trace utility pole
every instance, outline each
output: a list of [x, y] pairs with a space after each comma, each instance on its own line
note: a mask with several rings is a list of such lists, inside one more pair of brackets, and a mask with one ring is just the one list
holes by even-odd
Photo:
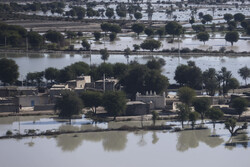
[[180, 40], [179, 42], [180, 36], [178, 36], [178, 65], [180, 65]]
[[92, 56], [91, 57], [92, 52], [91, 51], [91, 47], [92, 43], [90, 41], [90, 67], [91, 65], [91, 58]]
[[26, 36], [26, 50], [28, 53], [28, 38]]
[[105, 72], [103, 75], [103, 92], [105, 92]]
[[7, 41], [6, 36], [5, 37], [5, 50], [6, 48]]

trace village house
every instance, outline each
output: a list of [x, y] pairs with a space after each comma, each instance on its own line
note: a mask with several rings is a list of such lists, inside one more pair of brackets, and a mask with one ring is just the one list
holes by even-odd
[[153, 103], [150, 106], [150, 110], [155, 109], [164, 109], [166, 107], [166, 103], [165, 92], [161, 95], [157, 95], [156, 92], [155, 92], [149, 91], [151, 92], [146, 92], [146, 95], [142, 95], [142, 94], [137, 92], [136, 95], [136, 101], [141, 101], [145, 103]]

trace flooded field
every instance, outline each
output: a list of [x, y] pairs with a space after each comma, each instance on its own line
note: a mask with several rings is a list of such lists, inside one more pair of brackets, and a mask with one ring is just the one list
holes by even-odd
[[[119, 166], [123, 167], [134, 166], [141, 166], [150, 167], [154, 165], [177, 167], [185, 165], [197, 167], [201, 165], [205, 167], [218, 166], [223, 166], [232, 167], [236, 166], [247, 167], [250, 165], [249, 156], [250, 151], [249, 146], [249, 130], [244, 134], [231, 138], [228, 131], [224, 129], [224, 124], [216, 124], [216, 130], [212, 129], [212, 124], [204, 124], [209, 128], [204, 130], [193, 130], [179, 132], [159, 131], [154, 131], [120, 132], [116, 131], [110, 132], [98, 132], [78, 134], [66, 134], [48, 137], [32, 137], [20, 139], [8, 139], [0, 140], [0, 146], [2, 151], [0, 152], [1, 160], [1, 165], [11, 167], [18, 166], [59, 166], [65, 167], [70, 166], [87, 166], [91, 167], [102, 166]], [[44, 129], [54, 128], [54, 125], [50, 124], [51, 119], [47, 118], [38, 118], [24, 120], [20, 123], [23, 128], [29, 127], [28, 123], [36, 119], [34, 127], [37, 125], [47, 127]], [[2, 130], [4, 126], [16, 125], [17, 121], [10, 123], [1, 123], [0, 128]], [[119, 126], [127, 122], [113, 122], [111, 126]], [[173, 124], [180, 125], [177, 122], [165, 122], [165, 124]], [[70, 128], [76, 128], [80, 126], [72, 124]], [[226, 146], [225, 143], [231, 143], [231, 146]], [[131, 124], [140, 124], [140, 122], [134, 122]], [[211, 137], [211, 135], [219, 135], [216, 137]], [[80, 125], [83, 127], [88, 125]]]
[[[175, 68], [180, 64], [186, 64], [189, 60], [195, 61], [196, 65], [203, 71], [209, 68], [214, 68], [220, 71], [221, 67], [225, 67], [232, 72], [233, 76], [239, 80], [242, 85], [244, 82], [237, 72], [241, 68], [245, 66], [250, 64], [250, 60], [249, 57], [231, 57], [225, 56], [221, 57], [217, 56], [211, 56], [189, 57], [183, 57], [179, 58], [176, 56], [171, 56], [171, 52], [168, 56], [155, 55], [149, 56], [135, 56], [137, 55], [130, 56], [130, 61], [137, 61], [143, 64], [152, 59], [153, 58], [162, 58], [166, 61], [166, 65], [163, 68], [163, 75], [167, 76], [171, 83], [175, 83], [174, 78], [173, 80]], [[30, 72], [42, 71], [49, 67], [53, 67], [61, 69], [66, 66], [76, 62], [81, 61], [85, 62], [88, 64], [90, 63], [90, 59], [89, 55], [82, 55], [76, 54], [72, 55], [66, 54], [5, 54], [1, 53], [0, 57], [6, 57], [15, 60], [19, 68], [20, 75], [20, 79], [24, 79], [29, 71]], [[109, 59], [105, 62], [114, 63], [118, 62], [127, 63], [126, 58], [121, 54], [119, 55], [110, 55]], [[103, 62], [100, 55], [91, 55], [91, 64], [99, 64]]]
[[[220, 47], [225, 47], [226, 50], [229, 51], [233, 50], [235, 52], [249, 52], [250, 50], [250, 44], [249, 37], [244, 37], [233, 45], [232, 47], [230, 42], [226, 42], [225, 38], [225, 34], [215, 34], [211, 33], [210, 38], [205, 44], [197, 39], [195, 35], [187, 35], [181, 36], [179, 44], [177, 38], [176, 38], [174, 43], [170, 43], [168, 42], [172, 39], [170, 38], [154, 38], [155, 40], [159, 40], [162, 44], [162, 46], [158, 49], [160, 50], [164, 50], [168, 49], [170, 50], [173, 48], [178, 49], [178, 44], [179, 46], [180, 44], [180, 49], [187, 48], [191, 49], [189, 50], [196, 49], [206, 50], [210, 51], [215, 50], [219, 51]], [[127, 48], [128, 46], [132, 51], [134, 43], [135, 44], [139, 45], [147, 38], [144, 34], [144, 36], [140, 36], [140, 38], [136, 37], [121, 36], [116, 39], [115, 41], [111, 42], [107, 38], [106, 41], [97, 42], [92, 39], [88, 42], [92, 44], [91, 46], [93, 50], [97, 50], [102, 49], [106, 47], [109, 50], [123, 50]], [[82, 47], [80, 41], [76, 41], [75, 48], [78, 49]]]
[[[152, 16], [151, 20], [158, 21], [175, 20], [183, 22], [184, 21], [188, 21], [192, 14], [193, 11], [194, 13], [195, 19], [198, 20], [198, 14], [199, 12], [203, 12], [205, 14], [209, 14], [213, 16], [214, 20], [213, 22], [221, 23], [225, 23], [224, 19], [219, 22], [216, 21], [216, 19], [220, 19], [224, 17], [222, 16], [227, 13], [231, 13], [233, 15], [237, 13], [242, 13], [249, 16], [250, 15], [250, 11], [248, 6], [250, 2], [243, 2], [245, 3], [237, 2], [237, 8], [234, 1], [229, 1], [226, 3], [214, 5], [202, 4], [196, 4], [186, 3], [187, 5], [184, 3], [180, 5], [176, 5], [175, 2], [181, 2], [181, 0], [177, 0], [171, 1], [173, 3], [159, 3], [162, 2], [167, 2], [165, 1], [151, 0], [153, 1], [149, 1], [152, 3], [151, 9], [152, 8], [154, 12]], [[108, 6], [102, 5], [100, 4], [92, 8], [95, 10], [104, 9], [108, 8], [106, 7], [112, 8], [115, 10], [118, 3], [119, 2], [126, 2], [124, 3], [130, 2], [126, 0], [116, 1], [114, 1], [114, 2], [106, 0], [106, 2], [111, 2]], [[147, 10], [148, 4], [147, 6], [146, 1], [141, 1], [143, 2], [138, 2], [138, 3], [142, 9], [141, 14], [142, 12], [142, 16], [141, 20], [147, 20], [149, 19]], [[33, 14], [45, 16], [64, 16], [63, 14], [53, 13], [53, 14], [49, 11], [45, 13], [41, 11], [36, 11], [38, 12], [29, 12], [25, 14], [33, 15]], [[133, 16], [131, 17], [127, 13], [127, 17], [120, 18], [116, 13], [113, 18], [114, 19], [118, 19], [135, 20]], [[97, 17], [90, 17], [92, 18], [85, 17], [85, 19], [109, 19], [105, 15]], [[173, 10], [172, 15], [167, 15], [166, 10], [167, 9], [171, 10], [170, 9], [172, 8]], [[65, 6], [64, 11], [68, 11], [70, 10], [69, 5]], [[86, 8], [86, 5], [81, 5], [81, 6]], [[196, 8], [196, 12], [194, 12], [195, 7]]]

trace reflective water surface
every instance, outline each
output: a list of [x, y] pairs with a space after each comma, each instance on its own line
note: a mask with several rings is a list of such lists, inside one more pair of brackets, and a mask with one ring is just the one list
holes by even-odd
[[[215, 129], [212, 128], [212, 124], [206, 123], [208, 129], [200, 130], [189, 130], [180, 132], [158, 131], [141, 131], [131, 132], [123, 131], [101, 132], [93, 132], [78, 134], [65, 134], [56, 136], [42, 137], [32, 137], [20, 139], [8, 139], [0, 140], [0, 148], [1, 166], [9, 166], [7, 167], [22, 166], [31, 167], [35, 166], [39, 167], [50, 166], [60, 166], [64, 167], [71, 166], [88, 166], [92, 167], [101, 166], [109, 166], [114, 167], [119, 166], [123, 167], [134, 166], [144, 166], [148, 167], [155, 166], [169, 166], [173, 167], [186, 166], [202, 166], [206, 167], [215, 166], [222, 166], [235, 167], [233, 166], [249, 167], [250, 163], [249, 156], [250, 150], [249, 135], [249, 129], [239, 136], [231, 138], [229, 132], [225, 130], [223, 124], [217, 124]], [[35, 127], [40, 128], [43, 126], [47, 128], [55, 128], [53, 122], [50, 118], [31, 118], [23, 119], [20, 123], [23, 128], [30, 128]], [[71, 125], [63, 124], [56, 128], [67, 130], [65, 128], [72, 129], [87, 128], [106, 128], [97, 124], [80, 124], [80, 119]], [[140, 126], [141, 122], [132, 121], [134, 122], [111, 122], [105, 127], [119, 127], [125, 124], [133, 126]], [[15, 125], [16, 121], [7, 120], [4, 122], [2, 117], [0, 127], [1, 131], [8, 126]], [[170, 124], [181, 125], [177, 122], [172, 122], [160, 121], [156, 124]], [[34, 127], [27, 124], [32, 120], [36, 120]], [[152, 121], [146, 121], [145, 124], [152, 124]], [[225, 145], [230, 143], [230, 147]], [[86, 121], [83, 118], [82, 122]]]
[[[175, 83], [174, 76], [174, 72], [176, 68], [179, 64], [187, 64], [187, 61], [195, 61], [196, 65], [203, 71], [209, 68], [214, 68], [220, 71], [221, 67], [225, 67], [232, 72], [233, 76], [239, 80], [242, 85], [244, 82], [237, 72], [240, 68], [250, 64], [250, 60], [249, 57], [236, 57], [220, 56], [222, 57], [214, 56], [209, 56], [191, 57], [193, 56], [188, 57], [184, 57], [178, 58], [177, 56], [173, 56], [172, 57], [170, 53], [168, 56], [155, 55], [147, 56], [138, 56], [134, 55], [130, 56], [129, 60], [132, 61], [134, 60], [140, 63], [145, 64], [149, 60], [156, 58], [162, 58], [166, 61], [166, 65], [163, 68], [163, 75], [167, 76], [171, 83]], [[90, 64], [90, 57], [84, 53], [84, 55], [76, 54], [72, 55], [68, 54], [8, 54], [0, 53], [0, 57], [6, 57], [15, 60], [19, 67], [20, 77], [18, 78], [22, 79], [25, 78], [27, 73], [30, 72], [42, 71], [49, 67], [54, 67], [60, 69], [64, 68], [64, 67], [76, 62], [81, 61], [86, 62], [84, 63]], [[125, 56], [120, 54], [110, 55], [110, 56], [107, 62], [110, 63], [114, 63], [118, 62], [127, 63]], [[91, 55], [91, 64], [99, 64], [103, 62], [100, 55]]]

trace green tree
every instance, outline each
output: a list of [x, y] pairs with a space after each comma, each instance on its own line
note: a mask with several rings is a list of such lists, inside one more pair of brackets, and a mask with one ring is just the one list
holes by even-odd
[[166, 33], [174, 36], [173, 37], [174, 39], [175, 35], [179, 36], [183, 31], [183, 29], [181, 25], [174, 21], [169, 22], [167, 25], [166, 23], [165, 29]]
[[30, 31], [32, 32], [29, 32], [27, 36], [28, 36], [28, 41], [30, 45], [34, 48], [39, 48], [43, 45], [44, 41], [43, 37], [39, 34], [36, 32]]
[[82, 93], [80, 97], [81, 98], [83, 103], [85, 107], [89, 107], [92, 108], [93, 113], [96, 114], [96, 108], [102, 105], [102, 99], [103, 99], [102, 95], [103, 97], [102, 93], [98, 92], [91, 91], [87, 91], [83, 93]]
[[65, 67], [70, 69], [69, 70], [73, 72], [74, 76], [74, 79], [78, 76], [84, 75], [89, 73], [90, 69], [89, 65], [87, 63], [83, 62], [77, 62], [73, 64], [70, 64], [72, 65]]
[[214, 108], [210, 108], [206, 114], [207, 115], [209, 119], [211, 119], [213, 124], [213, 128], [215, 128], [215, 124], [217, 120], [219, 120], [223, 118], [224, 113], [218, 108], [212, 107]]
[[105, 22], [101, 24], [101, 27], [102, 31], [106, 32], [105, 33], [109, 31], [111, 26], [111, 25], [112, 24], [108, 23]]
[[206, 29], [204, 25], [192, 25], [192, 29], [197, 33], [202, 32], [204, 32]]
[[228, 24], [228, 30], [231, 31], [235, 30], [237, 26], [236, 22], [234, 21], [229, 21]]
[[156, 30], [156, 34], [159, 35], [160, 39], [164, 34], [165, 32], [165, 28], [163, 27], [161, 28], [160, 28]]
[[213, 96], [214, 96], [216, 91], [218, 88], [218, 82], [216, 76], [216, 70], [213, 68], [209, 68], [209, 69], [203, 72], [202, 77], [203, 83], [206, 91], [208, 95]]
[[109, 36], [110, 40], [110, 41], [114, 41], [116, 37], [117, 36], [115, 32], [112, 32], [112, 34], [111, 32]]
[[138, 20], [142, 18], [142, 14], [139, 12], [135, 12], [134, 15], [135, 19]]
[[51, 67], [49, 69], [48, 67], [45, 71], [45, 78], [46, 80], [50, 80], [51, 84], [53, 81], [54, 79], [54, 81], [58, 78], [59, 72], [59, 70], [55, 68]]
[[161, 42], [153, 39], [149, 39], [144, 41], [143, 40], [143, 44], [142, 42], [140, 46], [143, 50], [144, 49], [152, 51], [155, 49], [159, 49], [161, 45]]
[[195, 123], [197, 120], [199, 116], [199, 113], [195, 112], [190, 112], [188, 118], [189, 116], [189, 120], [191, 123], [192, 129], [194, 129], [195, 125]]
[[190, 107], [184, 104], [177, 104], [177, 113], [178, 117], [177, 118], [180, 122], [181, 120], [182, 128], [184, 127], [184, 121], [187, 121], [188, 120], [188, 116], [190, 112]]
[[115, 24], [111, 24], [109, 28], [109, 31], [116, 33], [120, 33], [121, 31], [121, 27], [119, 25]]
[[96, 31], [93, 33], [93, 34], [95, 38], [96, 42], [97, 40], [98, 42], [101, 37], [101, 33]]
[[153, 59], [148, 61], [146, 64], [147, 67], [152, 70], [157, 70], [161, 71], [162, 67], [166, 64], [165, 60], [161, 58], [157, 60], [158, 59], [153, 58]]
[[233, 15], [228, 13], [224, 14], [224, 18], [223, 16], [224, 20], [226, 20], [228, 22], [232, 20], [233, 19]]
[[16, 61], [9, 59], [3, 58], [1, 59], [0, 60], [0, 68], [1, 66], [0, 75], [0, 81], [4, 83], [4, 86], [7, 82], [9, 84], [13, 84], [17, 79], [19, 77], [18, 66], [15, 62]]
[[237, 79], [235, 78], [230, 78], [228, 82], [229, 89], [233, 89], [233, 93], [234, 93], [234, 89], [237, 89], [240, 85]]
[[87, 51], [89, 51], [91, 47], [91, 46], [87, 40], [85, 39], [83, 39], [81, 44], [82, 44], [83, 49]]
[[47, 31], [44, 35], [47, 40], [52, 42], [55, 43], [63, 43], [64, 41], [64, 37], [60, 32], [52, 30], [48, 30], [50, 31]]
[[203, 15], [203, 19], [207, 22], [211, 22], [213, 19], [213, 17], [211, 15], [207, 14], [205, 15]]
[[244, 21], [241, 22], [241, 27], [245, 29], [246, 30], [249, 25], [249, 21], [244, 20]]
[[128, 65], [127, 65], [123, 63], [115, 63], [113, 66], [113, 76], [116, 78], [120, 79], [127, 74], [128, 70]]
[[42, 71], [43, 72], [38, 72], [28, 73], [26, 77], [26, 80], [31, 81], [32, 84], [34, 84], [34, 80], [36, 84], [39, 88], [41, 83], [42, 83], [44, 76], [44, 72]]
[[191, 105], [194, 98], [196, 94], [194, 90], [188, 87], [183, 87], [179, 89], [177, 93], [177, 97], [178, 96], [180, 101], [188, 106], [189, 106]]
[[175, 71], [175, 75], [174, 78], [181, 86], [185, 85], [195, 89], [199, 89], [201, 88], [202, 80], [202, 73], [200, 68], [196, 66], [194, 62], [189, 60], [188, 65], [183, 65], [183, 64], [178, 66]]
[[143, 24], [133, 24], [132, 27], [132, 31], [136, 33], [137, 33], [138, 37], [139, 35], [139, 34], [143, 32], [145, 27]]
[[112, 8], [107, 8], [105, 14], [109, 19], [112, 19], [110, 18], [114, 16], [114, 9]]
[[241, 13], [235, 13], [237, 14], [233, 14], [235, 15], [233, 16], [235, 21], [237, 22], [241, 22], [245, 19], [245, 15], [244, 15]]
[[230, 31], [232, 32], [227, 32], [225, 36], [225, 40], [231, 43], [232, 47], [233, 45], [233, 43], [238, 41], [239, 37], [239, 33], [235, 31]]
[[154, 34], [154, 30], [152, 28], [148, 27], [147, 28], [146, 27], [144, 31], [147, 36], [152, 36]]
[[239, 120], [240, 118], [240, 117], [245, 110], [246, 112], [248, 105], [248, 101], [244, 98], [239, 97], [232, 100], [232, 106], [238, 114], [239, 116]]
[[65, 91], [67, 92], [62, 93], [62, 97], [57, 100], [56, 102], [55, 109], [58, 110], [59, 110], [59, 116], [61, 117], [68, 118], [70, 123], [71, 123], [71, 119], [73, 115], [77, 115], [80, 114], [81, 111], [83, 106], [81, 99], [74, 93], [69, 91]]
[[195, 98], [193, 102], [193, 104], [195, 111], [199, 113], [201, 116], [202, 121], [204, 120], [205, 114], [208, 110], [210, 107], [211, 103], [209, 98], [204, 98], [204, 97], [202, 98]]
[[134, 44], [133, 47], [135, 52], [140, 49], [140, 45]]
[[231, 135], [232, 136], [236, 136], [238, 132], [238, 131], [242, 130], [247, 129], [248, 126], [247, 123], [244, 123], [243, 126], [239, 127], [236, 129], [235, 130], [237, 121], [235, 118], [230, 118], [226, 120], [225, 123], [225, 128], [228, 129]]
[[169, 83], [167, 78], [165, 76], [161, 75], [160, 71], [156, 70], [151, 70], [144, 65], [134, 64], [132, 65], [131, 63], [131, 67], [125, 76], [121, 78], [120, 82], [124, 87], [124, 88], [125, 91], [128, 95], [133, 96], [138, 92], [142, 93], [146, 93], [146, 91], [156, 91], [156, 93], [160, 93], [166, 90], [167, 87]]
[[229, 81], [232, 77], [232, 75], [231, 71], [228, 71], [227, 68], [224, 67], [223, 66], [219, 72], [219, 74], [217, 74], [217, 78], [219, 82], [219, 85], [222, 84], [222, 92], [224, 96], [226, 93], [228, 93], [229, 89], [230, 89], [229, 85]]
[[105, 109], [108, 113], [114, 117], [114, 120], [116, 120], [116, 117], [124, 113], [124, 112], [126, 108], [126, 98], [124, 93], [119, 91], [115, 92], [113, 92], [109, 91], [104, 94], [103, 101], [103, 105]]
[[104, 62], [105, 63], [106, 59], [107, 61], [109, 57], [109, 53], [107, 49], [107, 48], [103, 49], [100, 49], [101, 58]]
[[201, 41], [204, 42], [205, 45], [205, 42], [209, 40], [210, 35], [206, 32], [201, 32], [197, 34], [197, 38]]
[[247, 85], [247, 79], [250, 78], [250, 69], [246, 66], [244, 67], [242, 67], [242, 68], [238, 70], [238, 72], [240, 75], [245, 81], [245, 85]]

